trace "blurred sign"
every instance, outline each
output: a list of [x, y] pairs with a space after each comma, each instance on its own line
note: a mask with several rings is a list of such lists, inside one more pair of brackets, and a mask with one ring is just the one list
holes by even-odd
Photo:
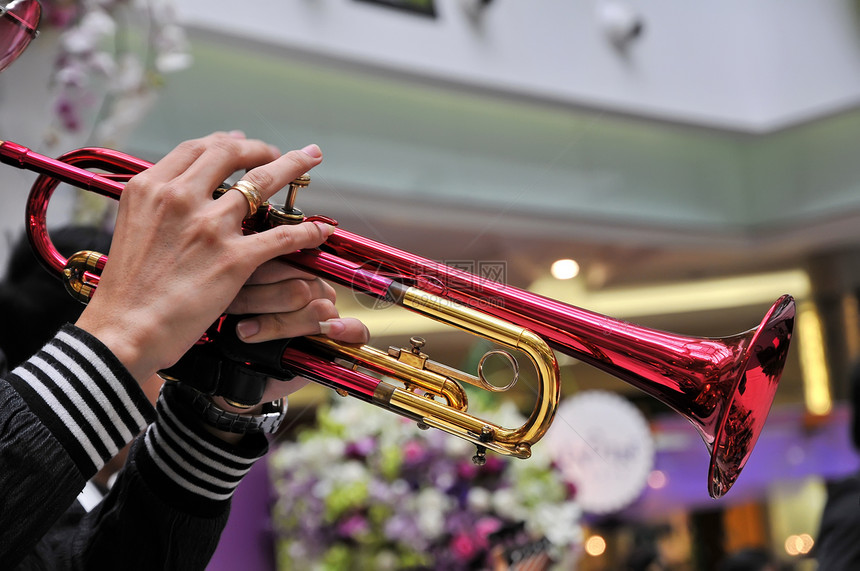
[[611, 513], [624, 508], [639, 496], [653, 467], [655, 451], [650, 429], [643, 415], [628, 401], [612, 393], [600, 391], [586, 391], [562, 402], [552, 425], [545, 438], [551, 454], [566, 480], [574, 484], [577, 490], [576, 499], [584, 511], [596, 514]]

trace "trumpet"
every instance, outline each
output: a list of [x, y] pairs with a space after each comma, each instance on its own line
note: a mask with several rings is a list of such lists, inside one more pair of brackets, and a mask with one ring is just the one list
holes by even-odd
[[[465, 383], [500, 393], [514, 385], [496, 386], [488, 381], [479, 365], [477, 376], [434, 361], [423, 351], [421, 339], [413, 339], [412, 348], [391, 348], [386, 352], [370, 346], [345, 345], [316, 335], [280, 345], [275, 354], [241, 358], [248, 367], [264, 374], [299, 375], [417, 422], [420, 428], [437, 428], [476, 445], [475, 461], [482, 464], [488, 451], [525, 459], [553, 422], [560, 398], [560, 375], [555, 350], [613, 375], [666, 404], [691, 422], [711, 455], [706, 486], [711, 497], [719, 498], [731, 488], [747, 461], [769, 413], [788, 352], [795, 315], [795, 302], [789, 294], [777, 299], [756, 328], [724, 338], [690, 337], [632, 324], [473, 275], [369, 239], [338, 227], [321, 248], [284, 255], [284, 260], [319, 277], [481, 337], [507, 348], [500, 352], [516, 364], [508, 349], [524, 354], [537, 373], [535, 406], [522, 426], [510, 428], [469, 414]], [[38, 258], [48, 270], [64, 279], [70, 292], [84, 302], [92, 295], [107, 257], [100, 253], [82, 252], [65, 259], [52, 245], [45, 221], [50, 197], [61, 181], [118, 200], [127, 179], [153, 164], [111, 149], [82, 148], [53, 159], [10, 141], [0, 142], [0, 162], [40, 173], [31, 190], [26, 209], [27, 234]], [[291, 184], [285, 205], [265, 204], [243, 224], [246, 232], [260, 232], [280, 224], [292, 224], [305, 220], [336, 221], [322, 216], [305, 217], [295, 206], [296, 194], [310, 180], [305, 176]], [[220, 325], [207, 332], [200, 344], [215, 343], [217, 336], [231, 328]]]

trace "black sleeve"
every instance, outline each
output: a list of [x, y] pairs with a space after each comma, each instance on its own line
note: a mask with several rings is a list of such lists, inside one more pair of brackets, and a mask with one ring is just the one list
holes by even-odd
[[72, 326], [66, 326], [38, 353], [0, 380], [0, 487], [3, 491], [0, 502], [0, 561], [11, 568], [33, 549], [36, 543], [72, 504], [87, 480], [154, 418], [154, 411], [137, 383], [108, 349], [96, 339], [85, 332]]
[[231, 498], [242, 478], [268, 449], [268, 440], [262, 434], [248, 434], [236, 446], [225, 443], [202, 428], [195, 413], [168, 383], [158, 399], [156, 420], [132, 445], [128, 461], [108, 495], [94, 510], [80, 518], [56, 525], [25, 563], [32, 569], [49, 562], [52, 569], [81, 570], [111, 568], [120, 560], [122, 569], [167, 569], [184, 570], [205, 569], [215, 550], [228, 518]]

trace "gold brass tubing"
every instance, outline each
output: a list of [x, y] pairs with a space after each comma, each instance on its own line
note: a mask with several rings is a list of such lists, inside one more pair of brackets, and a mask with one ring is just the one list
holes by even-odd
[[[455, 382], [445, 377], [429, 371], [410, 366], [371, 346], [365, 345], [359, 346], [342, 344], [322, 336], [312, 336], [307, 339], [345, 357], [359, 362], [373, 371], [399, 379], [403, 383], [410, 383], [414, 386], [444, 398], [447, 402], [448, 406], [454, 409], [464, 411], [468, 409], [468, 399], [462, 387]], [[418, 397], [422, 400], [429, 400], [423, 397]]]
[[[527, 458], [531, 456], [531, 443], [523, 440], [503, 441], [499, 439], [499, 435], [510, 434], [511, 431], [463, 412], [446, 407], [440, 403], [423, 398], [411, 392], [396, 388], [388, 399], [389, 408], [395, 408], [422, 417], [423, 422], [427, 425], [460, 437], [499, 453], [520, 458]], [[486, 426], [493, 436], [490, 440], [482, 440], [480, 436]]]
[[[504, 345], [524, 352], [536, 367], [539, 381], [535, 407], [525, 424], [515, 430], [490, 426], [493, 431], [493, 439], [499, 443], [515, 447], [521, 444], [529, 446], [539, 440], [546, 432], [553, 420], [560, 397], [560, 387], [558, 366], [553, 352], [541, 338], [529, 330], [500, 319], [415, 288], [408, 288], [400, 300], [401, 304], [431, 318]], [[475, 430], [473, 421], [466, 421], [461, 414], [439, 414], [455, 425], [462, 423], [468, 425], [467, 431]], [[432, 418], [426, 418], [425, 423], [435, 426]]]
[[425, 368], [430, 371], [457, 381], [457, 382], [466, 383], [479, 388], [484, 388], [480, 378], [469, 374], [465, 372], [445, 364], [434, 361], [428, 359], [425, 363]]
[[84, 272], [89, 271], [98, 274], [99, 272], [98, 263], [104, 254], [97, 252], [85, 250], [77, 252], [67, 259], [63, 273], [65, 280], [64, 284], [67, 291], [72, 297], [86, 304], [92, 296], [95, 290], [95, 286], [83, 280]]
[[529, 330], [490, 315], [415, 288], [406, 288], [399, 301], [401, 305], [438, 321], [525, 353], [537, 370], [539, 380], [535, 407], [527, 420], [521, 427], [512, 429], [498, 426], [466, 413], [467, 402], [465, 393], [460, 385], [442, 375], [402, 362], [388, 354], [366, 345], [360, 346], [345, 345], [321, 336], [308, 337], [310, 340], [347, 359], [352, 359], [381, 374], [396, 378], [410, 388], [419, 387], [431, 393], [441, 395], [448, 401], [449, 405], [429, 399], [411, 390], [398, 388], [387, 384], [375, 400], [378, 404], [420, 419], [423, 423], [460, 437], [500, 453], [526, 459], [531, 455], [531, 446], [543, 436], [552, 422], [560, 397], [560, 386], [557, 362], [551, 349], [541, 338]]
[[491, 435], [502, 429], [497, 426], [447, 406], [439, 402], [424, 398], [412, 392], [398, 388], [385, 382], [380, 382], [374, 395], [373, 403], [387, 410], [411, 417], [418, 416], [427, 426], [439, 429], [499, 453], [525, 459], [531, 457], [531, 444], [521, 443], [515, 445], [499, 443], [492, 439], [486, 440], [480, 436], [488, 431]]
[[[411, 417], [420, 417], [425, 424], [481, 445], [498, 453], [523, 458], [530, 457], [530, 444], [518, 442], [514, 444], [480, 440], [480, 436], [485, 426], [489, 427], [494, 434], [503, 433], [505, 429], [466, 413], [467, 407], [465, 400], [466, 394], [462, 394], [463, 401], [460, 405], [447, 389], [440, 390], [448, 401], [454, 403], [449, 405], [426, 398], [416, 393], [397, 387], [381, 381], [374, 396], [374, 403], [386, 409]], [[422, 384], [418, 377], [425, 379], [438, 376], [412, 367], [370, 346], [350, 346], [319, 336], [312, 336], [309, 340], [341, 355], [362, 363], [368, 368], [396, 378], [403, 383], [409, 382], [416, 386]], [[444, 383], [446, 388], [454, 387], [462, 391], [461, 386], [449, 381]], [[396, 368], [397, 372], [390, 370], [384, 371], [389, 368]]]

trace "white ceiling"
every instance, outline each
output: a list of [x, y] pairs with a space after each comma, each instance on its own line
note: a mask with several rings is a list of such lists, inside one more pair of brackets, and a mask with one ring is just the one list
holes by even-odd
[[[860, 99], [860, 39], [857, 34], [858, 8], [854, 0], [799, 1], [787, 3], [782, 0], [727, 0], [717, 3], [680, 3], [670, 0], [580, 0], [576, 1], [534, 0], [527, 2], [496, 0], [475, 20], [464, 7], [475, 3], [468, 0], [435, 0], [437, 18], [420, 17], [354, 0], [308, 0], [275, 3], [264, 0], [244, 0], [241, 10], [226, 1], [184, 0], [178, 3], [183, 22], [207, 32], [216, 43], [222, 34], [418, 77], [513, 96], [752, 133], [768, 132], [854, 106]], [[632, 12], [645, 31], [626, 47], [610, 41], [607, 34], [607, 8]]]

